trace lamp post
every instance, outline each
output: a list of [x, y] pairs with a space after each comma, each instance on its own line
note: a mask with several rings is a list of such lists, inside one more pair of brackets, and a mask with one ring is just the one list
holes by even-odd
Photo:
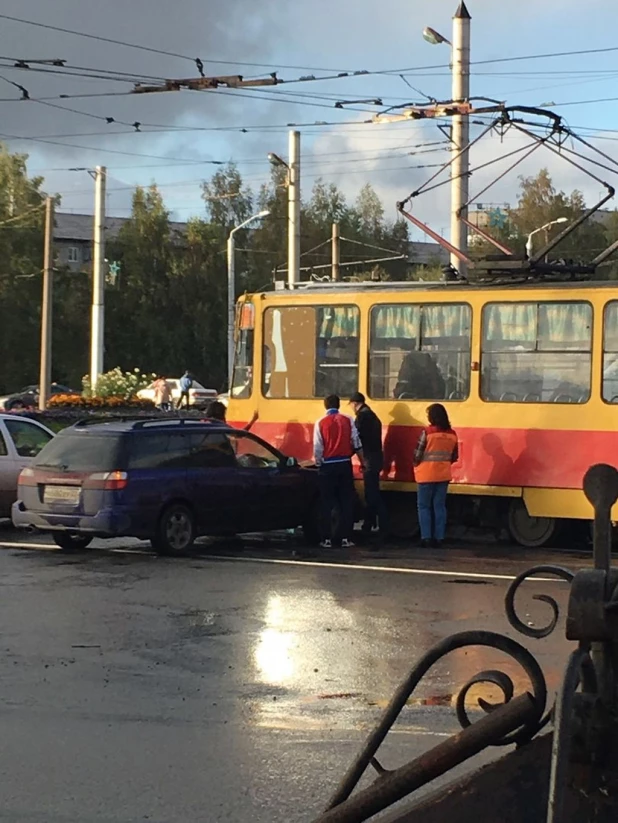
[[234, 361], [235, 327], [235, 234], [252, 222], [267, 216], [270, 214], [270, 210], [262, 210], [232, 229], [228, 236], [227, 247], [228, 294], [228, 373], [229, 389], [231, 394]]
[[[467, 217], [466, 205], [469, 195], [469, 120], [466, 114], [453, 115], [451, 136], [451, 219], [450, 242], [465, 255], [468, 247], [467, 227], [459, 217]], [[423, 32], [424, 39], [433, 45], [446, 44], [451, 46], [452, 100], [461, 103], [468, 100], [470, 93], [470, 39], [471, 17], [464, 2], [462, 0], [453, 18], [453, 38], [452, 42], [432, 28], [426, 27]], [[466, 273], [465, 266], [456, 255], [451, 255], [451, 265], [457, 269], [463, 277]]]
[[526, 243], [526, 255], [528, 259], [531, 259], [533, 252], [533, 247], [532, 238], [538, 233], [547, 230], [554, 225], [568, 222], [568, 218], [563, 216], [562, 216], [545, 224], [529, 233]]
[[274, 153], [269, 153], [268, 158], [271, 164], [284, 167], [287, 171], [288, 205], [288, 286], [291, 290], [300, 279], [300, 217], [301, 201], [300, 178], [300, 132], [294, 130], [289, 132], [289, 159], [287, 163], [278, 155]]

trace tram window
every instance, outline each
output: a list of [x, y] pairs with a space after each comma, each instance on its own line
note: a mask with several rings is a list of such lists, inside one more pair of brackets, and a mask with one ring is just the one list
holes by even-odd
[[618, 404], [618, 301], [611, 301], [606, 304], [604, 312], [603, 351], [603, 382], [602, 386], [603, 400], [608, 403]]
[[254, 306], [250, 303], [244, 303], [239, 310], [239, 319], [235, 353], [232, 392], [232, 396], [238, 398], [247, 398], [251, 396], [253, 387], [254, 326]]
[[274, 398], [304, 398], [323, 397], [333, 392], [346, 397], [358, 390], [359, 332], [359, 309], [354, 306], [304, 306], [296, 307], [269, 308], [264, 314], [263, 382], [263, 396]]
[[436, 400], [463, 400], [468, 397], [470, 384], [471, 310], [467, 304], [401, 305], [403, 304], [374, 306], [371, 313], [371, 324], [369, 378], [369, 395], [376, 400], [386, 398]]
[[483, 312], [483, 329], [481, 383], [481, 396], [484, 400], [496, 402], [565, 403], [584, 403], [590, 398], [591, 386], [592, 309], [588, 303], [510, 303], [485, 305]]

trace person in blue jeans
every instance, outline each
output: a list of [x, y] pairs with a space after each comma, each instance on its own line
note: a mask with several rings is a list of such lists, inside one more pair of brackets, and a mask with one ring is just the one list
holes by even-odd
[[451, 427], [447, 412], [443, 405], [435, 403], [428, 407], [427, 414], [429, 425], [421, 433], [414, 455], [414, 472], [417, 485], [417, 502], [422, 545], [438, 547], [442, 545], [445, 537], [447, 516], [446, 503], [448, 485], [452, 478], [451, 466], [458, 460], [458, 439], [456, 433]]

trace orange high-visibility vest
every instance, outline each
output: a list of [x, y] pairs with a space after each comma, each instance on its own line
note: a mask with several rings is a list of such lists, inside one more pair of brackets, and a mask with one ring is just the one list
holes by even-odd
[[443, 431], [430, 427], [426, 430], [427, 444], [421, 462], [414, 470], [416, 483], [450, 482], [452, 478], [451, 468], [453, 454], [457, 445], [457, 435], [453, 430]]

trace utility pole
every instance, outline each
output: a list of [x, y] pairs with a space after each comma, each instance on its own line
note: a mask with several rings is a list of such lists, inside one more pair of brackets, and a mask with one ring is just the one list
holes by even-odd
[[[460, 211], [469, 198], [469, 152], [467, 147], [469, 143], [469, 119], [467, 115], [454, 115], [452, 120], [451, 149], [452, 162], [451, 167], [451, 227], [450, 240], [452, 245], [466, 255], [468, 245], [467, 226], [460, 220]], [[452, 66], [452, 101], [461, 102], [468, 100], [470, 93], [470, 41], [471, 17], [464, 2], [461, 3], [453, 19]], [[465, 277], [466, 271], [465, 264], [455, 255], [451, 255], [451, 265]], [[467, 209], [463, 209], [461, 216], [467, 217]]]
[[300, 159], [300, 131], [291, 130], [289, 134], [288, 188], [288, 286], [291, 290], [300, 279], [300, 217], [301, 195], [300, 182], [301, 178]]
[[340, 228], [338, 223], [334, 222], [332, 226], [331, 253], [332, 264], [331, 275], [331, 281], [340, 281]]
[[54, 217], [54, 202], [52, 197], [46, 198], [45, 224], [43, 284], [41, 318], [41, 340], [39, 390], [39, 409], [42, 411], [46, 409], [50, 394], [51, 386], [52, 329], [52, 289], [53, 267], [53, 239]]
[[95, 201], [93, 251], [93, 285], [91, 335], [90, 377], [92, 391], [96, 388], [98, 377], [103, 373], [104, 351], [105, 271], [105, 199], [106, 167], [97, 166], [95, 172]]
[[235, 232], [233, 229], [228, 236], [227, 245], [227, 285], [228, 289], [227, 306], [227, 333], [228, 343], [227, 348], [228, 372], [228, 390], [231, 398], [232, 394], [232, 384], [235, 353]]

